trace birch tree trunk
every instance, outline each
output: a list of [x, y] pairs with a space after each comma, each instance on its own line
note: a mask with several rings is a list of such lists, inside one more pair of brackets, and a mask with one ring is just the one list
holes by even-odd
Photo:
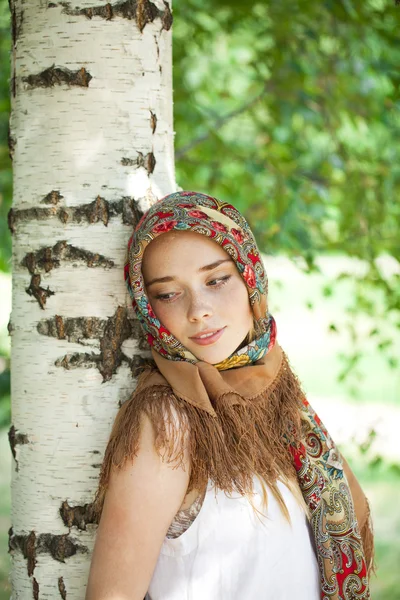
[[13, 235], [13, 305], [9, 328], [12, 336], [12, 422], [10, 442], [14, 458], [12, 485], [12, 528], [10, 532], [10, 549], [13, 559], [12, 583], [14, 599], [84, 599], [95, 528], [91, 505], [96, 487], [102, 455], [116, 411], [134, 389], [133, 372], [145, 355], [123, 283], [123, 265], [127, 240], [136, 221], [153, 200], [175, 190], [173, 151], [171, 33], [172, 15], [166, 1], [132, 0], [109, 3], [93, 0], [77, 0], [72, 3], [40, 0], [13, 0], [11, 4], [13, 35], [12, 113], [10, 123], [10, 147], [14, 169], [14, 199], [8, 222]]

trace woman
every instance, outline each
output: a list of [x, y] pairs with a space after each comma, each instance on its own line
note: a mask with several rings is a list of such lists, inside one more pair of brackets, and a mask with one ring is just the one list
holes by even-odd
[[105, 455], [97, 500], [101, 516], [88, 585], [87, 600], [142, 600], [147, 591], [150, 600], [251, 600], [295, 598], [299, 600], [369, 598], [368, 573], [372, 565], [373, 547], [368, 505], [363, 492], [317, 415], [312, 411], [276, 339], [276, 324], [267, 307], [267, 277], [252, 233], [244, 217], [232, 206], [202, 194], [180, 191], [159, 201], [144, 215], [130, 240], [125, 276], [136, 313], [151, 346], [154, 365], [141, 376], [135, 394], [120, 408]]

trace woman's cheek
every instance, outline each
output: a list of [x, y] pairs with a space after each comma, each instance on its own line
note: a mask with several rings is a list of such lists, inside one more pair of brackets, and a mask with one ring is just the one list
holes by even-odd
[[172, 334], [176, 328], [177, 324], [179, 324], [181, 312], [177, 306], [174, 306], [174, 303], [165, 303], [158, 301], [156, 305], [153, 309], [159, 320]]
[[238, 300], [244, 303], [248, 303], [248, 295], [246, 287], [242, 279], [235, 279], [231, 285], [224, 286], [223, 291], [224, 301], [228, 301], [229, 306], [231, 303], [233, 307], [238, 308], [237, 304]]

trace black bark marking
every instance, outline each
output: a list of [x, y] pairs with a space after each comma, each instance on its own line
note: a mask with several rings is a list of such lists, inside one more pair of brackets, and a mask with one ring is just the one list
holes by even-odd
[[76, 263], [83, 262], [90, 268], [102, 267], [107, 268], [111, 268], [115, 263], [111, 260], [106, 258], [102, 255], [95, 253], [70, 245], [65, 241], [61, 241], [56, 243], [53, 247], [48, 247], [42, 248], [36, 252], [31, 252], [26, 255], [20, 264], [27, 268], [30, 274], [32, 275], [30, 285], [26, 289], [26, 293], [36, 299], [42, 309], [44, 309], [48, 298], [56, 293], [48, 287], [46, 289], [41, 286], [41, 276], [39, 272], [49, 272], [54, 268], [58, 268], [62, 261]]
[[154, 169], [155, 169], [156, 161], [153, 153], [148, 153], [144, 159], [144, 167], [148, 173], [149, 174], [153, 173]]
[[[129, 364], [133, 378], [137, 378], [144, 368], [154, 363], [150, 357], [148, 358], [136, 355], [131, 358], [129, 358], [124, 355], [123, 360]], [[147, 345], [146, 350], [150, 349]], [[120, 406], [123, 405], [121, 401]]]
[[136, 159], [122, 158], [121, 163], [124, 166], [130, 166], [141, 167], [145, 168], [149, 175], [153, 173], [156, 163], [156, 161], [153, 153], [151, 151], [146, 155], [138, 151], [138, 156]]
[[72, 208], [63, 208], [58, 215], [59, 219], [64, 223], [70, 221], [78, 223], [85, 222], [91, 224], [101, 222], [107, 227], [111, 215], [118, 214], [118, 209], [115, 205], [118, 203], [110, 203], [100, 196], [98, 195], [96, 199], [92, 202], [87, 204]]
[[29, 577], [33, 575], [37, 561], [36, 560], [36, 535], [34, 531], [32, 531], [28, 534], [14, 534], [13, 528], [10, 528], [9, 533], [9, 553], [12, 554], [16, 551], [21, 551], [27, 562], [27, 572]]
[[26, 293], [31, 296], [35, 298], [39, 304], [40, 307], [44, 310], [46, 303], [48, 298], [55, 294], [48, 286], [46, 290], [40, 285], [41, 281], [41, 275], [37, 274], [32, 275], [30, 284], [28, 288], [26, 288]]
[[15, 213], [14, 209], [11, 208], [9, 211], [7, 216], [8, 226], [10, 232], [12, 235], [15, 231]]
[[64, 68], [57, 67], [53, 64], [52, 66], [37, 74], [33, 74], [22, 78], [22, 81], [29, 85], [32, 88], [50, 88], [57, 85], [68, 84], [69, 86], [88, 87], [92, 77], [89, 72], [88, 73], [84, 67], [74, 71]]
[[15, 47], [18, 39], [21, 34], [22, 29], [23, 17], [23, 13], [22, 9], [18, 15], [17, 13], [15, 3], [13, 0], [9, 0], [9, 5], [11, 16], [11, 34], [12, 46]]
[[81, 9], [77, 8], [72, 8], [70, 2], [61, 2], [59, 3], [63, 8], [63, 13], [68, 15], [75, 16], [84, 16], [90, 19], [96, 16], [100, 17], [107, 20], [111, 20], [115, 13], [115, 4], [113, 7], [109, 2], [104, 6], [95, 6]]
[[[122, 157], [121, 164], [124, 166], [138, 166], [139, 159], [132, 159], [124, 157], [123, 159]], [[140, 152], [139, 154], [141, 154]]]
[[141, 33], [147, 24], [148, 23], [153, 22], [156, 17], [160, 15], [160, 11], [158, 9], [153, 3], [148, 0], [136, 0], [136, 23]]
[[17, 18], [16, 13], [15, 4], [13, 1], [9, 0], [9, 5], [11, 16], [11, 35], [12, 45], [15, 46], [17, 35]]
[[16, 139], [15, 137], [11, 135], [10, 127], [9, 126], [8, 133], [8, 142], [9, 156], [12, 161], [13, 159], [16, 143]]
[[127, 315], [127, 309], [123, 307], [118, 307], [114, 316], [108, 319], [105, 330], [105, 334], [100, 341], [100, 347], [102, 360], [99, 365], [99, 370], [103, 377], [103, 382], [110, 380], [116, 372], [122, 361], [122, 355], [121, 346], [123, 342], [131, 336], [131, 327]]
[[33, 599], [35, 600], [39, 600], [39, 585], [35, 577], [32, 581], [33, 589]]
[[21, 445], [29, 444], [29, 440], [27, 435], [19, 432], [15, 428], [13, 424], [9, 429], [8, 436], [11, 451], [16, 464], [16, 472], [19, 468], [18, 461], [16, 457], [16, 445], [20, 444]]
[[89, 223], [95, 223], [101, 221], [106, 227], [109, 221], [109, 205], [107, 201], [99, 196], [97, 196], [96, 200], [92, 203], [90, 211], [88, 211], [88, 219]]
[[56, 190], [52, 190], [50, 193], [45, 196], [41, 202], [44, 204], [51, 205], [56, 205], [64, 198], [60, 193], [60, 192]]
[[31, 576], [33, 574], [36, 564], [36, 550], [35, 548], [36, 536], [34, 531], [31, 531], [27, 537], [24, 545], [24, 549], [27, 554], [23, 556], [27, 559], [27, 568], [28, 576]]
[[7, 325], [8, 335], [11, 336], [14, 330], [14, 327], [12, 323], [11, 319], [10, 319]]
[[155, 133], [157, 125], [157, 118], [156, 114], [151, 111], [150, 112], [150, 123], [153, 135]]
[[62, 317], [58, 315], [55, 315], [54, 321], [56, 326], [57, 333], [57, 337], [60, 339], [65, 339], [65, 331], [64, 322]]
[[86, 524], [95, 524], [99, 523], [93, 508], [93, 504], [86, 504], [82, 506], [70, 506], [67, 500], [62, 502], [60, 510], [61, 517], [65, 525], [69, 528], [74, 526], [81, 530], [86, 530]]
[[[134, 226], [137, 224], [143, 214], [138, 207], [134, 199], [130, 197], [124, 197], [120, 200], [112, 202], [107, 201], [99, 196], [93, 202], [76, 207], [57, 207], [56, 203], [49, 201], [45, 201], [50, 197], [55, 199], [54, 195], [60, 192], [51, 192], [42, 202], [51, 205], [47, 207], [34, 207], [26, 209], [10, 209], [8, 216], [8, 225], [11, 233], [14, 233], [16, 226], [20, 223], [29, 222], [35, 220], [41, 221], [56, 217], [64, 224], [68, 222], [75, 223], [84, 223], [93, 224], [101, 221], [107, 227], [110, 217], [122, 216], [122, 222], [127, 225]], [[59, 200], [63, 197], [59, 194], [58, 199]], [[133, 162], [137, 167], [137, 161]]]
[[70, 354], [67, 354], [61, 358], [55, 361], [55, 366], [64, 368], [66, 370], [71, 370], [77, 368], [99, 368], [99, 366], [101, 359], [100, 355], [93, 353], [74, 353]]
[[44, 534], [40, 534], [37, 540], [37, 553], [48, 553], [56, 560], [60, 562], [65, 562], [66, 559], [78, 553], [87, 553], [88, 550], [86, 546], [81, 545], [67, 534], [62, 535]]
[[58, 587], [62, 600], [66, 600], [67, 596], [66, 587], [62, 575], [58, 580]]
[[44, 220], [52, 217], [57, 216], [58, 211], [55, 206], [50, 208], [35, 207], [25, 209], [10, 209], [8, 217], [8, 222], [11, 233], [15, 233], [15, 225], [20, 222], [26, 222], [36, 220]]
[[164, 0], [163, 0], [164, 2], [165, 9], [162, 16], [162, 29], [168, 31], [171, 29], [173, 22], [173, 18], [169, 3]]
[[65, 339], [69, 342], [79, 343], [85, 346], [85, 340], [96, 339], [100, 341], [100, 353], [91, 352], [69, 353], [56, 360], [55, 366], [69, 370], [77, 368], [97, 368], [103, 377], [103, 381], [109, 381], [116, 372], [122, 362], [126, 362], [131, 369], [133, 375], [136, 376], [138, 370], [146, 363], [146, 359], [136, 356], [130, 358], [123, 354], [121, 347], [124, 341], [131, 337], [139, 340], [139, 350], [150, 350], [137, 319], [128, 319], [126, 307], [118, 307], [115, 314], [107, 319], [101, 319], [93, 317], [64, 318], [58, 315], [53, 318], [39, 321], [37, 328], [38, 333], [58, 339]]
[[[155, 45], [156, 43], [157, 55], [157, 60], [159, 60], [160, 54], [160, 52], [158, 40], [156, 35], [154, 35]], [[141, 74], [144, 75], [144, 74], [145, 73]]]
[[140, 220], [144, 213], [138, 208], [137, 204], [134, 200], [129, 198], [125, 198], [122, 202], [122, 220], [123, 224], [128, 225], [135, 227]]
[[105, 331], [106, 321], [95, 317], [63, 318], [57, 315], [52, 319], [40, 321], [37, 326], [37, 330], [40, 334], [61, 339], [67, 339], [67, 342], [82, 343], [82, 340], [91, 339], [99, 339], [103, 336]]
[[122, 0], [112, 5], [108, 3], [104, 6], [96, 6], [79, 9], [80, 8], [72, 8], [70, 2], [60, 2], [60, 5], [64, 8], [63, 12], [69, 15], [76, 16], [84, 16], [90, 19], [94, 17], [99, 17], [110, 21], [114, 17], [118, 17], [136, 21], [138, 28], [142, 32], [147, 23], [153, 22], [156, 18], [160, 18], [162, 23], [162, 29], [169, 30], [172, 24], [172, 14], [168, 3], [164, 2], [165, 9], [163, 11], [158, 9], [154, 4], [148, 0]]
[[61, 262], [84, 263], [90, 268], [102, 267], [106, 268], [110, 268], [114, 266], [114, 262], [100, 254], [91, 252], [84, 249], [73, 246], [64, 241], [59, 241], [52, 247], [44, 247], [35, 252], [28, 253], [21, 262], [22, 266], [26, 267], [31, 275], [37, 275], [39, 271], [48, 273], [54, 268], [60, 267]]
[[33, 531], [28, 534], [14, 534], [12, 528], [9, 529], [9, 553], [21, 552], [27, 561], [27, 568], [29, 577], [33, 575], [37, 561], [36, 559], [38, 554], [49, 554], [56, 560], [64, 563], [66, 559], [78, 553], [88, 553], [88, 548], [80, 544], [68, 534], [56, 535], [45, 533], [38, 535]]

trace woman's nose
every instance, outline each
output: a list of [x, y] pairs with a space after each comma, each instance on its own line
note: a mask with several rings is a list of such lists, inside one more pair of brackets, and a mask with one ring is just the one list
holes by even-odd
[[211, 317], [213, 312], [210, 304], [205, 298], [198, 294], [193, 294], [189, 300], [188, 313], [188, 320], [191, 322], [198, 322], [206, 318]]

